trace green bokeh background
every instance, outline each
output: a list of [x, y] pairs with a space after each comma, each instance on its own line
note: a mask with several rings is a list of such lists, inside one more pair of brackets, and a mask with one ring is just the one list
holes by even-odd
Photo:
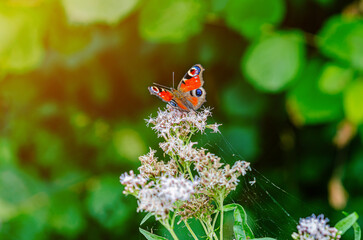
[[[214, 119], [222, 124], [222, 134], [245, 159], [252, 162], [252, 166], [304, 204], [291, 207], [297, 216], [305, 217], [309, 214], [303, 209], [316, 209], [316, 214], [325, 213], [334, 223], [343, 216], [339, 210], [356, 211], [363, 217], [363, 36], [363, 1], [314, 0], [69, 0], [2, 0], [0, 7], [0, 239], [143, 239], [137, 228], [144, 214], [136, 213], [137, 202], [131, 197], [124, 197], [118, 178], [121, 173], [139, 167], [138, 156], [147, 153], [149, 147], [157, 148], [158, 140], [150, 128], [146, 128], [144, 120], [165, 104], [149, 94], [146, 88], [154, 82], [172, 87], [172, 73], [174, 71], [176, 84], [192, 64], [199, 63], [205, 67], [205, 88], [208, 92], [206, 105], [214, 108]], [[243, 195], [243, 189], [233, 196], [236, 201]]]

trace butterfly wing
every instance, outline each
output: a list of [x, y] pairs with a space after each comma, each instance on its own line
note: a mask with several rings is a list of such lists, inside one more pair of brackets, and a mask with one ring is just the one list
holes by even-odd
[[189, 109], [183, 102], [180, 98], [175, 96], [175, 93], [172, 91], [162, 88], [155, 86], [150, 86], [152, 87], [148, 87], [150, 94], [158, 96], [158, 97], [172, 106], [172, 107], [177, 108], [184, 111], [188, 111]]
[[196, 110], [200, 108], [206, 101], [206, 92], [204, 88], [200, 87], [197, 89], [192, 90], [185, 94], [185, 99], [191, 104], [185, 104], [188, 105], [192, 105], [188, 108], [192, 108], [194, 110]]
[[195, 64], [194, 66], [190, 68], [181, 81], [178, 86], [178, 90], [179, 92], [183, 97], [184, 103], [188, 108], [189, 109], [196, 110], [200, 108], [202, 104], [206, 101], [206, 92], [204, 88], [201, 87], [204, 83], [202, 76], [204, 69], [201, 64]]
[[202, 77], [202, 73], [204, 70], [204, 68], [199, 64], [195, 64], [194, 66], [190, 68], [181, 81], [178, 86], [177, 90], [183, 93], [185, 93], [195, 89], [197, 89], [202, 86], [204, 82]]

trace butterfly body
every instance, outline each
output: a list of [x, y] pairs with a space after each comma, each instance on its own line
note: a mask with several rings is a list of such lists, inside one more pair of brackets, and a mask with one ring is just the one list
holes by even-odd
[[205, 69], [199, 64], [197, 64], [192, 67], [188, 71], [178, 85], [177, 89], [172, 88], [168, 89], [162, 87], [152, 86], [148, 88], [151, 94], [157, 96], [167, 103], [173, 107], [183, 111], [194, 111], [200, 108], [206, 100], [206, 91], [202, 86], [204, 82], [202, 78], [202, 73]]

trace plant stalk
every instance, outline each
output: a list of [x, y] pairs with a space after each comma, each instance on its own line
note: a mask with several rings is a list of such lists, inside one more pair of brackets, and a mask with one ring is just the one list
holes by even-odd
[[217, 211], [213, 221], [212, 228], [214, 229], [216, 221], [218, 217], [219, 213], [219, 211]]
[[168, 229], [174, 240], [180, 240], [178, 238], [173, 230], [174, 229], [169, 228], [171, 229]]
[[210, 232], [206, 227], [204, 221], [200, 220], [200, 222], [205, 232], [208, 237], [208, 239], [212, 239], [211, 240], [214, 238], [210, 236]]
[[195, 234], [190, 226], [187, 222], [187, 220], [184, 220], [184, 222], [189, 231], [195, 240], [198, 240], [197, 236]]
[[191, 180], [194, 184], [194, 179], [190, 169], [190, 165], [187, 163], [186, 162], [187, 168], [187, 170], [189, 174]]
[[209, 230], [212, 235], [212, 240], [213, 238], [213, 236], [215, 240], [218, 240], [218, 238], [214, 230], [214, 228], [210, 223], [209, 221], [207, 225], [210, 230]]
[[222, 193], [220, 196], [219, 208], [220, 206], [220, 240], [223, 240], [223, 218], [224, 214], [223, 203], [224, 199]]
[[172, 236], [174, 240], [179, 240], [179, 239], [175, 233], [173, 229], [170, 225], [171, 224], [167, 223], [161, 222], [164, 226], [169, 232]]

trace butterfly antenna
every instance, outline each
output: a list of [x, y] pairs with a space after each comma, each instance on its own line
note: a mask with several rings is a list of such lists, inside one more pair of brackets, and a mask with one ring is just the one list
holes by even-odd
[[173, 88], [165, 86], [154, 82], [153, 84], [159, 87], [160, 87], [171, 90]]

